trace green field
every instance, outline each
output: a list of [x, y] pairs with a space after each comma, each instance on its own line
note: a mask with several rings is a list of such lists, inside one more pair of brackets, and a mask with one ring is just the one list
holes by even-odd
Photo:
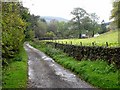
[[118, 30], [113, 30], [115, 31], [110, 31], [106, 33], [100, 35], [100, 36], [92, 38], [82, 39], [68, 39], [56, 40], [52, 40], [52, 42], [56, 42], [66, 44], [67, 41], [67, 44], [71, 44], [71, 41], [73, 45], [81, 45], [80, 42], [82, 42], [82, 45], [89, 46], [93, 45], [92, 44], [93, 41], [95, 44], [95, 46], [106, 46], [106, 42], [108, 42], [109, 47], [116, 47], [120, 46], [118, 42], [119, 35], [118, 34]]

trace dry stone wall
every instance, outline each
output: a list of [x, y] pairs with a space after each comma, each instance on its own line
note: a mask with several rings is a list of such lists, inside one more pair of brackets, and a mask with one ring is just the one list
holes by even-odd
[[54, 47], [62, 50], [70, 56], [71, 56], [77, 59], [78, 60], [84, 59], [87, 60], [87, 59], [94, 60], [106, 60], [109, 64], [113, 63], [114, 64], [119, 68], [120, 68], [120, 47], [115, 47], [117, 48], [113, 47], [105, 47], [91, 46], [78, 46], [66, 44], [63, 44], [51, 42], [47, 42], [47, 44], [50, 44]]

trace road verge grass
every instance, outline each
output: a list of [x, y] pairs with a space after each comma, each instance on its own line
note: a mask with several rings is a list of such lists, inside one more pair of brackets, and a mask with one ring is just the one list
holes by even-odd
[[118, 77], [120, 76], [118, 76], [119, 74], [119, 70], [115, 68], [112, 64], [110, 65], [108, 65], [108, 63], [102, 60], [90, 61], [92, 60], [83, 60], [79, 61], [74, 59], [75, 58], [70, 57], [66, 54], [64, 53], [60, 50], [53, 48], [51, 47], [53, 46], [50, 46], [40, 43], [37, 42], [37, 44], [31, 42], [30, 44], [36, 48], [44, 52], [48, 55], [52, 57], [55, 61], [63, 66], [68, 69], [69, 69], [75, 73], [82, 79], [88, 82], [96, 87], [103, 88], [120, 88]]
[[2, 70], [2, 77], [3, 75], [2, 80], [2, 88], [26, 88], [27, 84], [27, 54], [25, 50], [23, 49], [25, 48], [21, 48], [20, 53], [16, 55], [14, 59], [10, 60], [12, 61], [8, 66], [4, 66]]

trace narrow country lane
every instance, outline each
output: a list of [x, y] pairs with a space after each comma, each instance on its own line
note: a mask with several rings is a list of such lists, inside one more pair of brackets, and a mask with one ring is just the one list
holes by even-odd
[[69, 71], [65, 69], [55, 62], [54, 61], [53, 59], [47, 56], [42, 52], [34, 48], [27, 43], [25, 43], [24, 47], [28, 55], [28, 73], [29, 79], [28, 84], [28, 88], [94, 88], [88, 84], [80, 79], [75, 75]]

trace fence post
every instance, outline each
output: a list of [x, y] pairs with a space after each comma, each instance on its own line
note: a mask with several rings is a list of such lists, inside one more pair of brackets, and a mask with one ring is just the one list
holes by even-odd
[[106, 42], [106, 47], [108, 47], [108, 42]]
[[80, 42], [80, 46], [82, 46], [82, 42]]
[[56, 49], [56, 44], [58, 43], [55, 43], [54, 46]]
[[67, 40], [66, 43], [67, 45]]
[[71, 40], [71, 44], [72, 46], [72, 42]]
[[94, 44], [96, 43], [92, 42], [92, 46], [96, 45]]

